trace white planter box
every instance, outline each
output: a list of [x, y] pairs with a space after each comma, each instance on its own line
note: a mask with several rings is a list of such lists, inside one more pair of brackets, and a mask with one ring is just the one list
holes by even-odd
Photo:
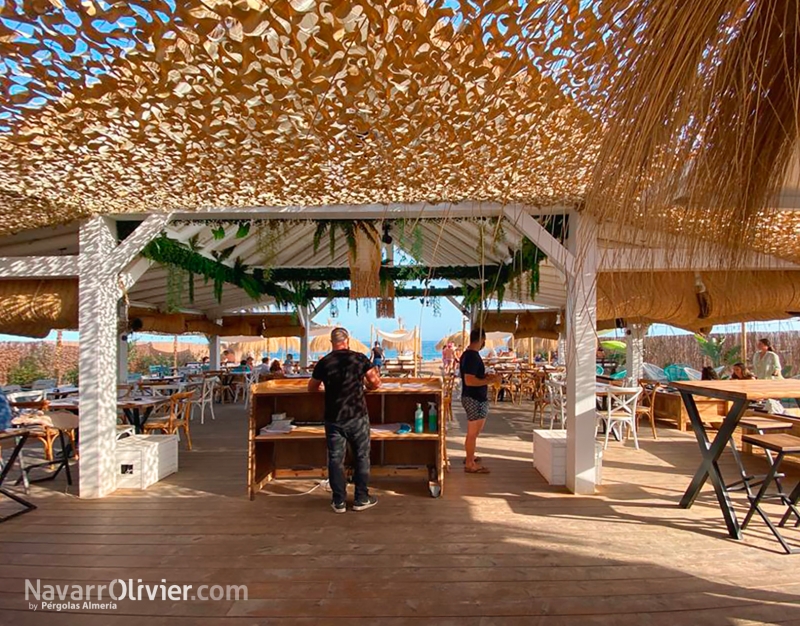
[[566, 430], [533, 430], [533, 458], [534, 466], [550, 485], [566, 485], [566, 460], [567, 438]]
[[178, 437], [174, 435], [136, 435], [117, 441], [117, 488], [128, 489], [144, 489], [178, 470]]

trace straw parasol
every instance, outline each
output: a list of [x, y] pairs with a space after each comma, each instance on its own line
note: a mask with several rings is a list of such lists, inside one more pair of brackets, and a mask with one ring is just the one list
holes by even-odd
[[300, 341], [298, 337], [266, 338], [255, 338], [251, 336], [232, 336], [221, 338], [221, 343], [225, 345], [228, 349], [233, 349], [235, 353], [242, 354], [249, 353], [255, 355], [263, 353], [271, 354], [283, 351], [294, 351], [299, 352], [301, 348]]
[[[510, 333], [496, 332], [488, 332], [486, 335], [486, 348], [492, 349], [507, 345], [513, 336]], [[462, 336], [462, 332], [460, 331], [442, 338], [436, 345], [436, 350], [441, 351], [448, 343], [452, 343], [457, 347], [463, 348]], [[466, 342], [469, 341], [467, 336]]]
[[[312, 329], [309, 334], [309, 353], [326, 353], [331, 350], [330, 335], [335, 326], [319, 326]], [[355, 337], [350, 336], [350, 349], [357, 352], [368, 353], [370, 349]]]

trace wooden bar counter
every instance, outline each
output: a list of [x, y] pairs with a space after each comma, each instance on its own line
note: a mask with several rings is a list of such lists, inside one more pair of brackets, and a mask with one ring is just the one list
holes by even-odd
[[[312, 393], [307, 390], [308, 379], [276, 379], [253, 385], [250, 413], [248, 471], [248, 487], [251, 500], [270, 480], [282, 478], [327, 478], [327, 449], [324, 431], [324, 391]], [[442, 385], [439, 378], [404, 378], [400, 379], [384, 379], [380, 389], [366, 392], [367, 406], [371, 425], [406, 423], [413, 427], [416, 404], [421, 402], [424, 413], [424, 432], [401, 434], [385, 431], [371, 431], [371, 476], [417, 476], [426, 479], [432, 496], [437, 497], [444, 491], [445, 433], [441, 423]], [[261, 429], [272, 423], [272, 415], [281, 413], [296, 422], [311, 422], [319, 425], [296, 426], [291, 432], [259, 434]], [[437, 432], [428, 431], [428, 402], [435, 402], [438, 416]]]

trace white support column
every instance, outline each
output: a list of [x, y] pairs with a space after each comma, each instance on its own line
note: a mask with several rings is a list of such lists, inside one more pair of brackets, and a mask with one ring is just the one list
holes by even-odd
[[80, 228], [79, 281], [79, 331], [80, 335], [79, 366], [81, 385], [80, 412], [80, 434], [81, 442], [79, 494], [81, 498], [98, 498], [116, 490], [117, 350], [119, 338], [117, 332], [117, 301], [119, 297], [118, 276], [110, 260], [116, 244], [116, 235], [113, 222], [104, 217], [93, 217], [84, 223]]
[[128, 345], [127, 335], [124, 336], [120, 335], [118, 342], [117, 359], [118, 363], [117, 374], [117, 378], [118, 384], [126, 384], [128, 380], [128, 353], [129, 343]]
[[626, 330], [626, 376], [635, 380], [642, 378], [642, 368], [644, 360], [644, 339], [647, 333], [647, 326], [642, 324], [631, 324]]
[[304, 334], [300, 339], [301, 346], [300, 351], [300, 366], [304, 368], [308, 367], [309, 361], [309, 339], [311, 324], [308, 307], [302, 306], [298, 310], [300, 320], [303, 325], [305, 330]]
[[568, 248], [575, 261], [572, 273], [567, 275], [566, 349], [567, 369], [567, 488], [575, 494], [593, 494], [595, 490], [595, 443], [596, 403], [595, 399], [596, 301], [597, 236], [595, 222], [588, 216], [575, 213], [570, 214]]
[[210, 366], [212, 370], [218, 370], [220, 367], [220, 358], [221, 352], [220, 335], [213, 335], [209, 337], [209, 354]]

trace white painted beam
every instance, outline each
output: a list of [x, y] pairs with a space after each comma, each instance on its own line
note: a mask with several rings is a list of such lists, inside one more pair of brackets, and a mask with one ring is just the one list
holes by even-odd
[[23, 256], [19, 257], [0, 257], [0, 278], [63, 278], [74, 277], [78, 275], [79, 265], [77, 256], [42, 256], [28, 257]]
[[154, 214], [148, 216], [130, 235], [115, 248], [110, 258], [111, 268], [116, 272], [121, 272], [131, 263], [146, 245], [162, 232], [170, 220], [170, 214]]
[[128, 358], [129, 346], [127, 336], [120, 336], [118, 342], [117, 363], [118, 361], [117, 380], [118, 384], [126, 384], [128, 380]]
[[[506, 219], [510, 222], [538, 247], [542, 250], [556, 267], [568, 275], [572, 275], [576, 252], [569, 251], [528, 213], [519, 209], [505, 208], [503, 213]], [[579, 214], [572, 213], [570, 220]]]
[[[597, 259], [596, 246], [596, 225], [589, 215], [575, 213], [570, 218], [568, 245], [571, 253], [577, 259], [572, 272], [567, 274], [568, 292], [566, 318], [567, 333], [566, 341], [567, 391], [567, 488], [575, 494], [592, 494], [595, 490], [595, 447], [596, 413], [595, 387], [596, 379], [596, 270]], [[561, 344], [558, 351], [560, 360], [562, 351]]]
[[120, 275], [123, 288], [127, 291], [133, 287], [151, 267], [153, 263], [149, 259], [142, 257], [138, 257], [123, 270]]
[[79, 367], [81, 379], [80, 416], [80, 430], [81, 442], [79, 492], [80, 498], [98, 498], [116, 490], [117, 461], [116, 457], [117, 381], [118, 366], [117, 301], [119, 297], [118, 272], [111, 260], [117, 242], [112, 222], [107, 218], [97, 216], [88, 220], [81, 226], [79, 265]]
[[309, 314], [308, 308], [304, 306], [300, 306], [298, 309], [298, 314], [301, 322], [305, 329], [305, 333], [300, 339], [301, 348], [300, 349], [300, 366], [304, 368], [308, 367], [309, 363], [309, 345], [311, 325], [311, 318]]
[[352, 205], [292, 206], [276, 207], [224, 207], [195, 211], [178, 211], [173, 214], [173, 219], [189, 220], [198, 219], [371, 219], [403, 219], [443, 217], [463, 218], [476, 217], [486, 217], [500, 215], [505, 207], [524, 211], [532, 215], [547, 215], [564, 213], [576, 207], [563, 205], [547, 206], [528, 205], [519, 203], [505, 204], [493, 202], [482, 202], [467, 201], [456, 203], [403, 203]]
[[639, 324], [633, 324], [627, 329], [626, 336], [626, 377], [638, 381], [642, 376], [642, 372], [644, 361], [644, 340], [647, 333], [647, 325]]
[[212, 370], [218, 370], [220, 367], [220, 358], [221, 352], [220, 335], [213, 335], [209, 337], [209, 354], [210, 366]]

